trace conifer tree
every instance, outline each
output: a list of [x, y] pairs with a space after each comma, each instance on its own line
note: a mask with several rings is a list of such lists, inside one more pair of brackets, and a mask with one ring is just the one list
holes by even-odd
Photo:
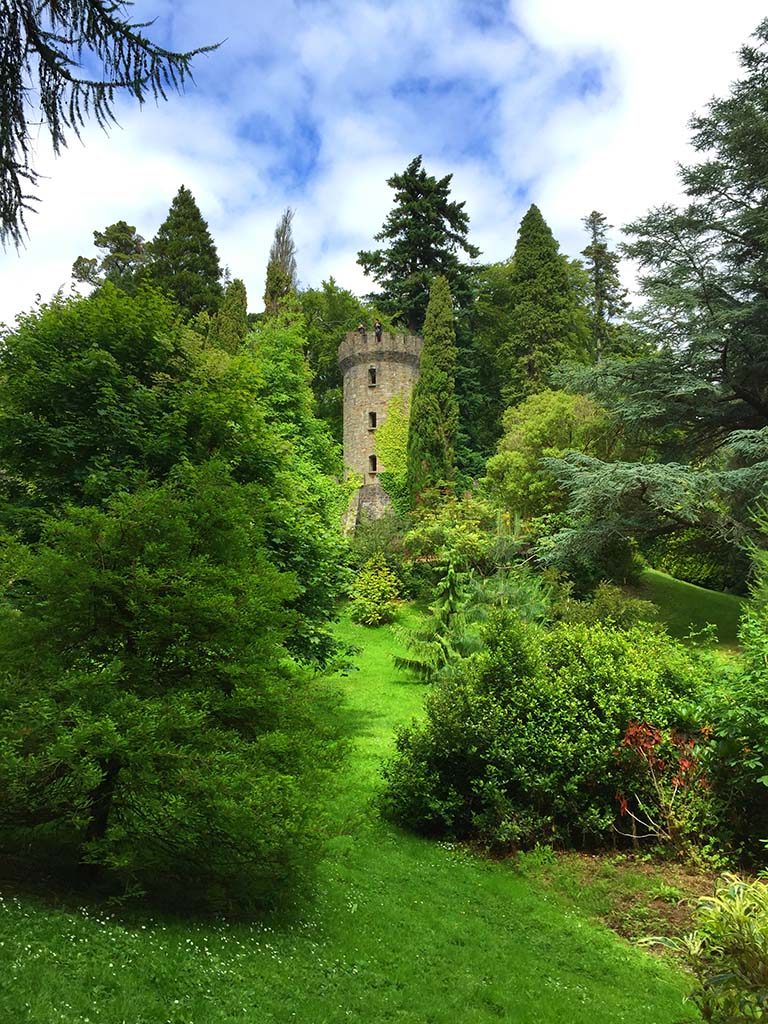
[[605, 356], [624, 353], [627, 348], [627, 332], [622, 330], [621, 320], [628, 310], [627, 291], [622, 285], [619, 275], [619, 255], [609, 249], [607, 239], [608, 224], [605, 216], [596, 210], [582, 220], [589, 235], [589, 245], [582, 251], [589, 280], [587, 301], [589, 314], [590, 352], [593, 361], [599, 364]]
[[475, 259], [481, 251], [467, 240], [469, 221], [463, 202], [449, 200], [452, 174], [437, 180], [422, 167], [422, 157], [418, 156], [412, 160], [404, 172], [388, 178], [388, 185], [395, 190], [395, 203], [375, 239], [389, 243], [387, 248], [358, 252], [358, 262], [366, 273], [382, 286], [381, 300], [384, 310], [403, 322], [412, 331], [419, 331], [424, 321], [432, 279], [437, 273], [445, 277], [458, 308], [465, 308], [470, 302], [469, 268], [459, 259], [462, 252]]
[[565, 256], [560, 253], [558, 244], [537, 206], [531, 205], [521, 222], [508, 284], [511, 302], [508, 339], [498, 349], [498, 363], [502, 378], [502, 393], [506, 405], [515, 404], [531, 394], [546, 388], [550, 371], [563, 360], [583, 358], [587, 341], [586, 312], [579, 307], [572, 283], [572, 273]]
[[154, 283], [178, 302], [179, 306], [191, 317], [205, 310], [211, 315], [215, 314], [220, 304], [223, 292], [221, 281], [222, 272], [215, 245], [207, 225], [191, 192], [183, 184], [172, 202], [168, 215], [150, 245], [151, 260], [150, 277]]
[[24, 231], [24, 216], [35, 197], [28, 192], [40, 179], [33, 162], [40, 125], [47, 128], [55, 155], [66, 145], [68, 129], [78, 135], [90, 116], [103, 128], [116, 121], [113, 104], [121, 94], [130, 93], [141, 104], [150, 96], [165, 99], [170, 88], [181, 91], [191, 75], [191, 58], [216, 48], [209, 46], [185, 53], [173, 53], [149, 39], [145, 31], [153, 22], [136, 23], [126, 17], [129, 1], [80, 0], [33, 3], [28, 0], [4, 0], [0, 6], [0, 236], [0, 244], [20, 242]]
[[102, 256], [91, 258], [79, 256], [73, 263], [72, 275], [75, 280], [92, 285], [98, 285], [108, 280], [127, 293], [134, 294], [142, 277], [142, 270], [146, 267], [148, 256], [145, 240], [137, 232], [136, 228], [125, 221], [121, 220], [100, 231], [96, 230], [93, 234], [95, 247], [103, 252]]
[[413, 504], [430, 502], [436, 494], [452, 488], [455, 478], [455, 448], [459, 417], [458, 404], [455, 393], [455, 374], [457, 355], [451, 294], [446, 277], [438, 276], [433, 280], [424, 325], [424, 342], [421, 359], [420, 376], [413, 390], [408, 446], [407, 489]]
[[270, 250], [270, 255], [266, 275], [264, 299], [265, 309], [268, 314], [274, 314], [278, 309], [282, 300], [297, 288], [297, 268], [295, 256], [295, 245], [292, 234], [292, 224], [294, 212], [289, 206], [283, 213], [278, 223]]
[[231, 353], [237, 352], [248, 334], [247, 307], [247, 294], [245, 284], [241, 279], [235, 278], [227, 285], [220, 309], [213, 324], [212, 332], [213, 338], [217, 346]]

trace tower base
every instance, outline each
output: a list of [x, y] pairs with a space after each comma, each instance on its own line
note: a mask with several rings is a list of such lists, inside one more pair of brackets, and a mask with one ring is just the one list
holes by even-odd
[[374, 520], [382, 518], [391, 508], [391, 501], [388, 494], [377, 480], [375, 483], [363, 485], [356, 491], [351, 500], [344, 521], [344, 529], [346, 534], [354, 533], [363, 520]]

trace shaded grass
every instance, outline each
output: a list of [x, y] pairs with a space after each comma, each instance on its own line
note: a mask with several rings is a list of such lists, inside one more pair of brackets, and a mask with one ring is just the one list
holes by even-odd
[[682, 638], [694, 631], [704, 630], [710, 623], [716, 627], [718, 642], [723, 646], [735, 648], [738, 643], [738, 624], [743, 599], [732, 595], [710, 590], [681, 581], [657, 570], [647, 569], [642, 572], [639, 596], [652, 601], [659, 607], [661, 620], [666, 623], [671, 635]]
[[393, 728], [421, 713], [424, 688], [399, 674], [392, 665], [393, 639], [390, 629], [370, 630], [343, 622], [339, 634], [361, 648], [357, 669], [337, 680], [348, 695], [344, 724], [354, 739], [354, 753], [335, 793], [329, 794], [335, 825], [318, 873], [316, 898], [298, 919], [253, 924], [193, 923], [153, 918], [130, 919], [46, 906], [26, 896], [6, 897], [0, 905], [0, 1020], [23, 1024], [94, 1022], [137, 1024], [219, 1024], [236, 1021], [323, 1024], [402, 1021], [417, 1024], [486, 1024], [505, 1020], [517, 1024], [648, 1022], [667, 1024], [698, 1019], [693, 1008], [682, 1006], [686, 980], [669, 966], [637, 950], [504, 863], [482, 861], [449, 844], [439, 844], [400, 833], [379, 820], [369, 804], [379, 785], [379, 760], [393, 750]]

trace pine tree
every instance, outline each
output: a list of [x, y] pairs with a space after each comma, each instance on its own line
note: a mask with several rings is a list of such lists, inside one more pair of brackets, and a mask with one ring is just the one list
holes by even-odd
[[430, 502], [437, 493], [452, 489], [455, 478], [455, 448], [459, 417], [458, 404], [455, 393], [456, 347], [451, 293], [446, 278], [439, 276], [433, 279], [424, 325], [424, 342], [421, 359], [420, 376], [413, 390], [408, 445], [407, 489], [413, 504]]
[[212, 327], [212, 336], [217, 346], [231, 353], [237, 352], [248, 334], [247, 307], [247, 294], [244, 282], [236, 277], [227, 285], [221, 305]]
[[606, 355], [625, 353], [627, 346], [627, 336], [620, 323], [628, 310], [627, 291], [622, 285], [619, 275], [619, 255], [609, 249], [607, 239], [608, 224], [605, 216], [596, 210], [582, 220], [590, 238], [589, 245], [582, 251], [589, 280], [588, 302], [590, 337], [590, 350], [593, 361], [599, 364]]
[[451, 174], [437, 180], [422, 167], [422, 157], [418, 156], [412, 160], [404, 172], [388, 178], [388, 185], [395, 190], [395, 204], [375, 240], [389, 242], [388, 248], [359, 252], [357, 262], [382, 288], [381, 300], [384, 310], [402, 321], [412, 331], [419, 331], [424, 321], [432, 279], [437, 273], [445, 277], [459, 309], [466, 308], [471, 301], [470, 270], [460, 259], [461, 251], [475, 259], [481, 251], [467, 240], [469, 221], [464, 202], [450, 201]]
[[142, 270], [146, 267], [148, 256], [145, 240], [137, 232], [135, 227], [122, 220], [108, 226], [102, 231], [95, 230], [93, 234], [95, 247], [103, 251], [103, 255], [95, 258], [79, 257], [73, 262], [72, 275], [75, 280], [92, 285], [98, 285], [108, 280], [127, 293], [134, 294], [142, 278]]
[[191, 192], [183, 184], [172, 202], [168, 215], [150, 245], [151, 260], [150, 277], [154, 283], [178, 302], [179, 306], [191, 317], [205, 310], [211, 315], [215, 314], [220, 304], [223, 292], [221, 281], [222, 273], [215, 244], [205, 221]]
[[289, 294], [297, 290], [297, 268], [295, 256], [295, 245], [292, 234], [292, 224], [294, 212], [289, 206], [283, 213], [278, 223], [270, 250], [269, 262], [267, 266], [264, 299], [265, 309], [268, 314], [274, 314], [278, 309], [282, 300]]
[[579, 306], [572, 282], [573, 274], [566, 258], [560, 253], [558, 244], [538, 208], [532, 204], [521, 222], [508, 285], [511, 302], [508, 339], [499, 347], [497, 360], [502, 379], [502, 394], [506, 405], [516, 404], [528, 395], [547, 388], [550, 371], [563, 360], [583, 358], [587, 340], [586, 314]]

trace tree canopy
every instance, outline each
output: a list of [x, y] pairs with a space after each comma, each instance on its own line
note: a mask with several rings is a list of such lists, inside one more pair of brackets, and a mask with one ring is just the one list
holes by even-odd
[[394, 204], [375, 240], [388, 243], [384, 248], [358, 252], [358, 263], [381, 287], [381, 304], [387, 312], [414, 332], [420, 331], [425, 318], [432, 278], [438, 274], [446, 278], [457, 306], [466, 306], [470, 299], [469, 268], [461, 261], [462, 253], [474, 260], [481, 251], [468, 240], [469, 219], [463, 203], [450, 199], [451, 174], [438, 179], [423, 169], [421, 156], [416, 156], [402, 173], [393, 175], [387, 183], [395, 192]]
[[452, 301], [447, 279], [439, 275], [433, 279], [424, 326], [424, 339], [419, 376], [412, 395], [407, 455], [407, 488], [412, 504], [432, 502], [436, 495], [452, 489], [455, 482], [455, 448], [459, 416], [455, 390], [456, 349]]

